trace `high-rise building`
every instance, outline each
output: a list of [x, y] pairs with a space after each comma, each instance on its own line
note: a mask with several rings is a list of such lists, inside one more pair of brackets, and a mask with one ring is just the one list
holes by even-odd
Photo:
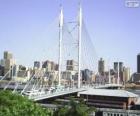
[[55, 64], [52, 60], [51, 65], [51, 70], [54, 71], [55, 69]]
[[104, 75], [105, 69], [105, 60], [104, 62], [103, 58], [99, 58], [101, 59], [98, 61], [98, 70], [99, 74]]
[[42, 66], [42, 68], [46, 68], [47, 71], [51, 71], [51, 61], [48, 60], [44, 62]]
[[118, 72], [118, 62], [114, 62], [114, 71]]
[[92, 76], [92, 71], [88, 70], [90, 69], [84, 69], [86, 70], [82, 70], [82, 80], [86, 82], [86, 81], [90, 81], [90, 80]]
[[4, 51], [4, 59], [13, 59], [13, 57], [12, 53], [8, 52], [9, 51]]
[[66, 69], [67, 70], [76, 70], [76, 62], [73, 60], [67, 60]]
[[123, 74], [123, 81], [126, 82], [130, 80], [130, 68], [128, 67], [124, 67]]
[[40, 62], [38, 61], [34, 61], [34, 68], [40, 68]]
[[118, 82], [122, 82], [120, 83], [124, 82], [123, 75], [123, 70], [124, 66], [123, 68], [123, 62], [114, 62], [114, 65], [115, 77], [118, 77], [118, 65], [119, 67], [119, 76], [120, 80], [119, 78], [120, 81]]
[[119, 72], [123, 72], [123, 62], [114, 62], [114, 71], [118, 72], [118, 63], [119, 65]]
[[58, 71], [58, 69], [59, 65], [52, 61], [47, 60], [42, 63], [42, 68], [45, 68], [47, 72], [48, 71]]
[[4, 76], [4, 67], [0, 65], [0, 76]]
[[58, 71], [59, 65], [57, 64], [55, 64], [55, 70]]
[[5, 63], [5, 60], [3, 59], [0, 60], [0, 65], [4, 67]]
[[140, 73], [140, 52], [137, 56], [137, 73]]
[[123, 62], [119, 62], [119, 71], [122, 72], [123, 72]]
[[[6, 51], [5, 50], [3, 58], [5, 59], [2, 59], [4, 67], [4, 75], [7, 74], [7, 76], [5, 77], [10, 78], [11, 78], [13, 74], [13, 67], [15, 63], [15, 59], [14, 61], [13, 56], [10, 52]], [[10, 72], [8, 74], [7, 73], [9, 70]]]

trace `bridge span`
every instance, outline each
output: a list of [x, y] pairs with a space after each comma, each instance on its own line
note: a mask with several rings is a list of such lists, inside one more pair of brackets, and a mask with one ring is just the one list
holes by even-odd
[[31, 99], [35, 101], [37, 101], [50, 98], [61, 96], [69, 94], [76, 93], [83, 91], [86, 91], [88, 89], [86, 88], [68, 88], [70, 89], [65, 89], [60, 91], [50, 92], [52, 93], [47, 93], [47, 92], [42, 94], [40, 93], [35, 95], [31, 93], [29, 96], [29, 99]]
[[110, 85], [106, 85], [102, 86], [104, 85], [100, 86], [102, 85], [98, 86], [83, 86], [79, 88], [74, 87], [72, 88], [64, 88], [60, 90], [58, 89], [57, 91], [57, 89], [53, 91], [49, 92], [47, 91], [43, 91], [44, 93], [39, 92], [38, 94], [30, 93], [29, 97], [28, 95], [29, 99], [35, 100], [33, 101], [37, 101], [50, 98], [57, 97], [69, 94], [75, 93], [79, 94], [77, 93], [80, 92], [88, 90], [90, 88], [99, 89], [112, 88], [116, 88], [123, 87], [121, 85], [109, 84]]

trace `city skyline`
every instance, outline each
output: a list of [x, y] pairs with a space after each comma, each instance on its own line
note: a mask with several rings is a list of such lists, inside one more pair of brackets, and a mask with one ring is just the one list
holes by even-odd
[[[0, 28], [0, 32], [1, 44], [0, 56], [2, 59], [3, 51], [7, 50], [12, 52], [15, 56], [19, 63], [27, 65], [32, 65], [34, 60], [40, 60], [42, 61], [50, 57], [46, 55], [48, 51], [44, 46], [42, 49], [42, 44], [47, 45], [43, 43], [48, 43], [48, 39], [45, 39], [49, 36], [41, 35], [43, 30], [44, 33], [47, 27], [48, 28], [49, 23], [51, 23], [59, 13], [60, 7], [59, 9], [59, 4], [62, 3], [64, 10], [64, 14], [67, 21], [71, 20], [75, 20], [78, 12], [78, 1], [63, 1], [65, 0], [57, 1], [59, 0], [47, 1], [43, 0], [40, 2], [36, 0], [34, 1], [22, 1], [18, 2], [17, 0], [13, 1], [8, 0], [6, 1], [0, 1], [0, 24], [2, 28]], [[129, 8], [125, 7], [125, 0], [117, 0], [112, 2], [111, 0], [102, 1], [100, 0], [87, 1], [83, 0], [82, 3], [83, 10], [84, 20], [86, 24], [94, 46], [97, 52], [99, 57], [103, 57], [105, 60], [109, 60], [111, 64], [115, 61], [122, 61], [128, 66], [132, 68], [132, 70], [136, 72], [136, 57], [140, 50], [138, 47], [140, 41], [139, 39], [140, 35], [137, 30], [140, 30], [140, 23], [138, 22], [140, 19], [140, 13], [139, 15], [140, 8]], [[43, 42], [39, 39], [42, 38]], [[49, 39], [49, 41], [54, 41], [52, 40]]]

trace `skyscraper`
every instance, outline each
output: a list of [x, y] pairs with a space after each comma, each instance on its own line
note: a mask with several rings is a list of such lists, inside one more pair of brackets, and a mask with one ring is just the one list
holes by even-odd
[[118, 72], [118, 62], [114, 62], [114, 71], [117, 72]]
[[38, 61], [34, 61], [34, 68], [40, 68], [40, 62]]
[[[123, 79], [123, 62], [114, 62], [114, 70], [116, 74], [115, 74], [118, 80], [118, 84], [120, 82], [122, 83], [125, 80]], [[119, 71], [118, 71], [118, 67], [119, 67]], [[119, 72], [119, 73], [118, 73]]]
[[119, 63], [119, 72], [123, 72], [123, 62], [119, 62], [114, 62], [114, 71], [117, 72], [118, 72], [118, 63]]
[[119, 62], [119, 71], [122, 72], [123, 72], [123, 62]]
[[0, 76], [4, 76], [4, 67], [0, 65]]
[[128, 67], [124, 67], [123, 74], [123, 78], [124, 76], [123, 81], [126, 82], [130, 80], [130, 68]]
[[13, 59], [13, 57], [12, 53], [8, 52], [9, 51], [4, 51], [4, 59]]
[[99, 58], [101, 59], [98, 61], [98, 70], [99, 74], [104, 75], [105, 69], [105, 60], [104, 62], [103, 58]]
[[42, 68], [46, 68], [46, 71], [51, 71], [51, 61], [47, 60], [43, 62], [42, 67]]
[[137, 73], [140, 73], [140, 52], [137, 56]]
[[76, 66], [76, 62], [73, 60], [67, 60], [66, 66], [66, 70], [75, 70]]
[[4, 60], [3, 58], [4, 72], [4, 76], [10, 69], [10, 71], [9, 75], [8, 73], [6, 77], [10, 79], [11, 79], [11, 78], [13, 75], [13, 67], [15, 63], [15, 59], [14, 61], [12, 53], [8, 52], [9, 51], [4, 51], [4, 57], [3, 55]]
[[47, 72], [48, 71], [58, 71], [58, 67], [59, 65], [52, 61], [47, 60], [42, 63], [42, 68], [45, 68]]

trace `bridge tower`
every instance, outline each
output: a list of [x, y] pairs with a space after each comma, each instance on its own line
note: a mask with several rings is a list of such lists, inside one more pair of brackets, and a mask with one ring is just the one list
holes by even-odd
[[61, 67], [62, 59], [61, 61], [62, 57], [62, 46], [63, 32], [63, 21], [64, 19], [63, 14], [63, 10], [62, 6], [60, 6], [60, 10], [59, 23], [59, 66], [58, 79], [58, 84], [60, 87], [61, 83]]
[[79, 10], [78, 23], [78, 88], [80, 88], [81, 84], [80, 86], [81, 82], [80, 83], [81, 80], [81, 46], [82, 32], [82, 11], [81, 4], [79, 4]]

